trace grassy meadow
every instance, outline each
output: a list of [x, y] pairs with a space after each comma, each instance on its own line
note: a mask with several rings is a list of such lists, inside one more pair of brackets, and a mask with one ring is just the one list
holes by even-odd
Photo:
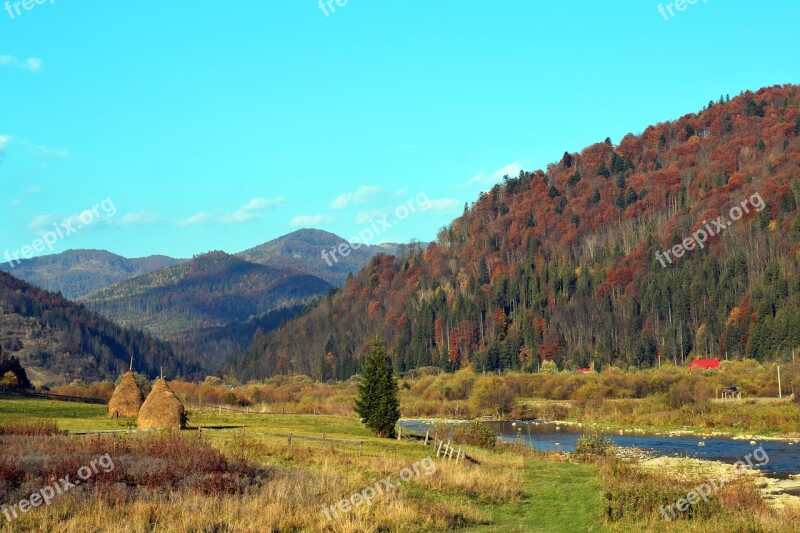
[[[0, 400], [0, 505], [11, 505], [67, 474], [73, 473], [92, 458], [108, 453], [114, 460], [114, 471], [101, 473], [55, 498], [52, 505], [35, 508], [13, 520], [3, 519], [0, 531], [319, 531], [498, 531], [663, 531], [666, 525], [653, 504], [690, 490], [694, 480], [668, 481], [674, 489], [665, 494], [666, 473], [645, 472], [634, 463], [622, 463], [610, 457], [580, 457], [541, 453], [514, 445], [500, 445], [490, 450], [467, 445], [467, 452], [478, 464], [467, 462], [458, 465], [435, 458], [436, 470], [429, 476], [423, 471], [406, 482], [398, 480], [400, 471], [436, 453], [418, 441], [373, 438], [354, 416], [249, 414], [212, 410], [189, 410], [192, 430], [133, 434], [69, 435], [48, 430], [26, 431], [33, 424], [71, 431], [129, 429], [130, 422], [107, 419], [104, 406], [41, 400], [4, 400]], [[792, 515], [771, 512], [745, 479], [740, 487], [709, 502], [708, 513], [667, 525], [673, 531], [706, 531], [723, 523], [734, 531], [776, 531], [789, 526]], [[329, 520], [321, 510], [391, 475], [398, 487], [375, 498], [370, 506], [362, 505]], [[287, 434], [362, 441], [364, 446], [294, 439], [289, 445]]]

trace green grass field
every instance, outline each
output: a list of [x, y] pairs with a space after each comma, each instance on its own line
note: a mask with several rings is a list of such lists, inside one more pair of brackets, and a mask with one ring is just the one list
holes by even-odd
[[[189, 411], [189, 421], [193, 428], [202, 427], [204, 440], [226, 453], [244, 455], [249, 462], [319, 474], [326, 467], [318, 457], [337, 458], [346, 475], [356, 477], [368, 475], [369, 462], [386, 459], [409, 464], [433, 454], [433, 450], [417, 442], [374, 438], [354, 417], [299, 415], [260, 415], [210, 411]], [[470, 508], [482, 516], [481, 525], [473, 525], [461, 530], [506, 532], [525, 531], [604, 531], [597, 524], [601, 509], [601, 491], [594, 467], [549, 462], [505, 452], [491, 454], [492, 466], [474, 466], [476, 475], [487, 477], [498, 486], [504, 486], [506, 478], [517, 480], [522, 497], [506, 502], [493, 501], [491, 496], [451, 488], [433, 487], [422, 484], [408, 484], [403, 489], [412, 499], [433, 504], [458, 505]], [[0, 424], [55, 419], [60, 429], [72, 431], [130, 429], [131, 422], [107, 419], [105, 406], [32, 399], [0, 400]], [[363, 441], [363, 447], [359, 455], [358, 447], [340, 443], [294, 440], [290, 448], [283, 434], [298, 435]], [[469, 450], [472, 456], [489, 459], [489, 451]], [[197, 435], [197, 428], [184, 431], [190, 435]]]

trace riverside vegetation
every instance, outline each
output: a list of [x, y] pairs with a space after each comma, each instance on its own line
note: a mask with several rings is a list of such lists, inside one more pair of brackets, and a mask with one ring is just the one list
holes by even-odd
[[[787, 363], [781, 367], [783, 399], [779, 399], [776, 366], [749, 361], [723, 361], [718, 371], [697, 372], [665, 364], [662, 369], [627, 372], [612, 368], [596, 374], [546, 373], [533, 374], [512, 372], [499, 376], [485, 376], [468, 369], [453, 373], [444, 373], [432, 367], [408, 372], [399, 381], [400, 410], [404, 417], [462, 419], [490, 416], [497, 418], [579, 421], [623, 428], [636, 427], [652, 432], [680, 429], [730, 434], [790, 435], [799, 432], [800, 404], [790, 398], [794, 389], [800, 390], [800, 363]], [[233, 379], [212, 377], [199, 384], [171, 381], [170, 386], [184, 401], [227, 406], [271, 413], [323, 414], [351, 416], [360, 377], [334, 383], [319, 383], [303, 375], [273, 377], [261, 383], [242, 384]], [[72, 395], [109, 398], [115, 384], [109, 382], [89, 384], [76, 382], [68, 386], [56, 388], [55, 392]], [[739, 386], [744, 394], [741, 402], [716, 400], [719, 389], [728, 386]]]

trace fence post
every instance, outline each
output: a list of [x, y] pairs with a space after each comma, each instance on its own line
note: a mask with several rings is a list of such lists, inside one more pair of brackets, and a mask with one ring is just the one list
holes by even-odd
[[425, 441], [424, 445], [426, 446], [428, 445], [429, 437], [429, 431], [426, 431]]
[[456, 454], [456, 459], [455, 463], [457, 466], [461, 458], [461, 448], [459, 448]]
[[440, 452], [444, 443], [444, 441], [439, 441], [439, 446], [438, 446], [436, 454], [438, 458], [440, 456]]
[[451, 461], [453, 456], [454, 447], [450, 447], [449, 450], [449, 456], [448, 460]]

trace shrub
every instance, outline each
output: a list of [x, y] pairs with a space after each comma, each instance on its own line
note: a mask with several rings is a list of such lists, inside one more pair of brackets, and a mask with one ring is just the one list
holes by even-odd
[[509, 387], [502, 378], [495, 376], [480, 379], [475, 386], [471, 397], [471, 401], [474, 411], [480, 414], [489, 412], [497, 416], [501, 416], [511, 411], [515, 402], [513, 394]]
[[496, 447], [497, 437], [491, 428], [478, 421], [473, 421], [468, 423], [457, 426], [453, 434], [453, 441], [459, 444], [470, 445], [492, 450]]
[[583, 385], [575, 391], [572, 394], [570, 399], [574, 402], [574, 404], [582, 408], [590, 407], [595, 408], [599, 407], [602, 405], [610, 390], [609, 388], [595, 381], [592, 381]]
[[612, 455], [616, 447], [611, 440], [600, 435], [582, 435], [577, 441], [575, 451], [576, 455], [584, 457], [608, 457]]
[[671, 385], [667, 394], [666, 398], [668, 406], [674, 409], [679, 409], [685, 406], [704, 406], [711, 397], [711, 393], [707, 385], [703, 382], [686, 379], [675, 383]]

